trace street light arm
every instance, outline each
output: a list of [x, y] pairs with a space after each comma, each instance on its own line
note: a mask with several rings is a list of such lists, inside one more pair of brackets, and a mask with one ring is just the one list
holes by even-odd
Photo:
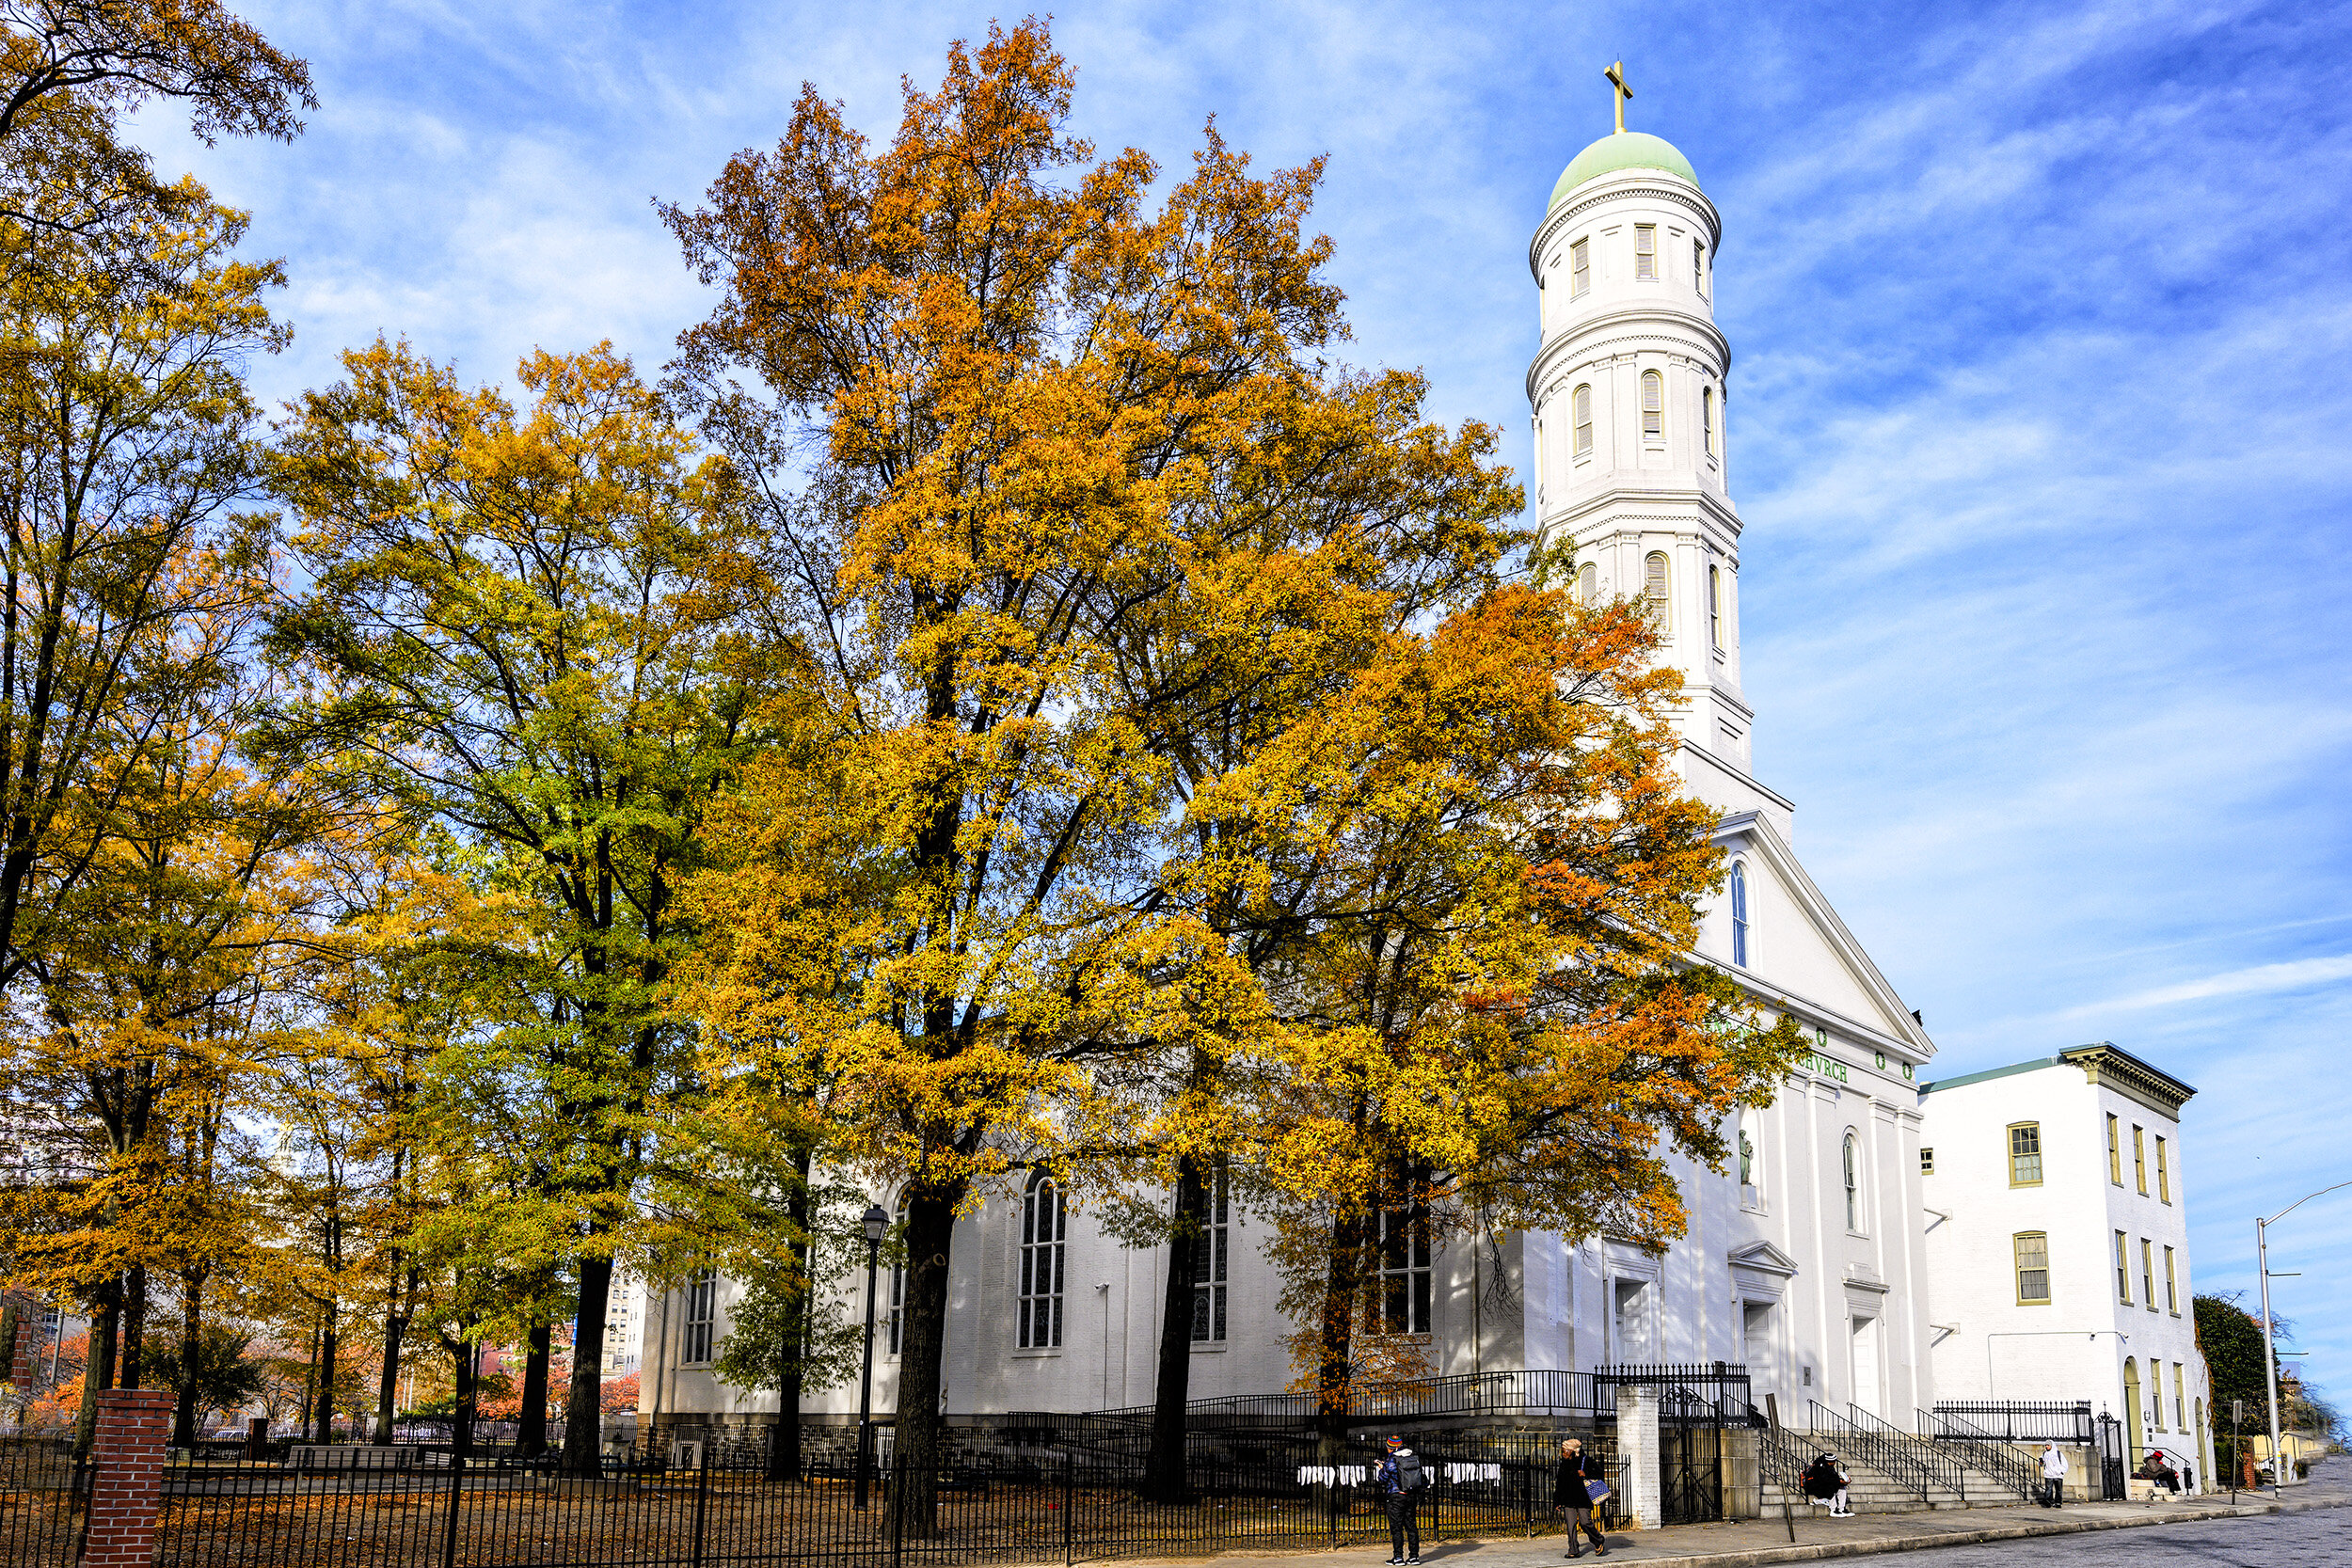
[[2352, 1186], [2352, 1180], [2346, 1180], [2307, 1196], [2265, 1221], [2265, 1225], [2275, 1224], [2303, 1203], [2334, 1191]]

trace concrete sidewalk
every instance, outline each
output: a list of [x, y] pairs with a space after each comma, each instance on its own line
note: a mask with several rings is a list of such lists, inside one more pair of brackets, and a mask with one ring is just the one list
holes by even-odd
[[[2036, 1507], [1960, 1510], [1833, 1519], [1820, 1513], [1794, 1518], [1795, 1543], [1780, 1517], [1612, 1534], [1607, 1559], [1584, 1560], [1676, 1564], [1679, 1568], [1743, 1568], [2147, 1526], [2352, 1505], [2352, 1460], [2333, 1456], [2313, 1467], [2312, 1479], [2274, 1500], [2268, 1494], [2241, 1493], [2233, 1507], [2227, 1493], [2172, 1502], [2071, 1504], [2056, 1512]], [[1530, 1538], [1498, 1538], [1423, 1543], [1424, 1568], [1549, 1568], [1564, 1560], [1568, 1540], [1557, 1534]], [[1388, 1548], [1383, 1544], [1315, 1553], [1316, 1558], [1355, 1568], [1375, 1568], [1386, 1561]], [[1228, 1552], [1223, 1556], [1261, 1558], [1301, 1554]]]

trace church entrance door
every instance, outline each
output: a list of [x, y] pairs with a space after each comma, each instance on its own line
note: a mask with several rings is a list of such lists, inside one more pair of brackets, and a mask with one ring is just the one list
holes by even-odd
[[1852, 1387], [1851, 1402], [1866, 1414], [1875, 1417], [1882, 1415], [1880, 1394], [1881, 1372], [1877, 1318], [1857, 1318], [1851, 1319]]

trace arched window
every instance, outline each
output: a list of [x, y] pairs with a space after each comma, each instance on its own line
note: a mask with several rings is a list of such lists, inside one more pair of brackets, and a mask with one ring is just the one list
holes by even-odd
[[1589, 384], [1576, 387], [1572, 398], [1575, 456], [1581, 457], [1591, 454], [1594, 444], [1594, 435], [1592, 403], [1592, 389]]
[[1223, 1342], [1227, 1336], [1229, 1275], [1229, 1185], [1227, 1165], [1218, 1160], [1192, 1216], [1199, 1227], [1195, 1243], [1193, 1274], [1195, 1288], [1191, 1339], [1200, 1342]]
[[1843, 1138], [1842, 1164], [1847, 1223], [1850, 1231], [1859, 1233], [1862, 1228], [1862, 1201], [1857, 1137], [1853, 1131], [1848, 1130]]
[[904, 1227], [908, 1210], [908, 1196], [902, 1192], [894, 1205], [897, 1252], [891, 1266], [889, 1286], [886, 1338], [888, 1354], [897, 1354], [902, 1351], [902, 1320], [907, 1275], [904, 1251]]
[[1719, 567], [1711, 562], [1708, 568], [1708, 611], [1710, 644], [1713, 649], [1720, 652], [1724, 648], [1722, 627], [1723, 617], [1721, 571]]
[[1586, 562], [1578, 567], [1576, 578], [1576, 589], [1577, 602], [1586, 608], [1594, 607], [1597, 598], [1597, 566], [1591, 562]]
[[1662, 440], [1663, 401], [1663, 377], [1659, 371], [1643, 372], [1641, 384], [1643, 434], [1645, 440]]
[[1750, 922], [1748, 905], [1748, 883], [1743, 863], [1735, 863], [1731, 870], [1730, 886], [1732, 927], [1732, 960], [1736, 967], [1748, 967], [1748, 944]]
[[1019, 1272], [1018, 1343], [1021, 1348], [1054, 1348], [1062, 1343], [1064, 1270], [1065, 1204], [1061, 1191], [1046, 1172], [1033, 1174], [1024, 1196]]
[[1714, 400], [1711, 387], [1702, 388], [1702, 420], [1704, 451], [1711, 457], [1717, 453], [1715, 432]]
[[716, 1319], [716, 1273], [705, 1269], [691, 1275], [686, 1286], [682, 1357], [683, 1365], [706, 1364], [713, 1360]]
[[1668, 630], [1669, 578], [1668, 559], [1663, 552], [1652, 551], [1645, 559], [1644, 592], [1649, 617], [1654, 626], [1662, 634]]

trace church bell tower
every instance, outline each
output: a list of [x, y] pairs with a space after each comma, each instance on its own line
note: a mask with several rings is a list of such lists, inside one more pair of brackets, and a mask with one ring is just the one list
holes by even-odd
[[1541, 294], [1542, 343], [1529, 372], [1539, 531], [1547, 544], [1573, 543], [1577, 593], [1585, 603], [1627, 596], [1643, 602], [1661, 631], [1660, 660], [1682, 674], [1680, 730], [1690, 784], [1703, 797], [1735, 810], [1753, 803], [1756, 786], [1749, 777], [1751, 710], [1740, 693], [1738, 594], [1740, 521], [1728, 493], [1725, 380], [1731, 354], [1711, 314], [1721, 221], [1684, 154], [1662, 138], [1624, 128], [1626, 102], [1632, 96], [1621, 65], [1609, 70], [1617, 129], [1580, 151], [1559, 178], [1528, 252]]

